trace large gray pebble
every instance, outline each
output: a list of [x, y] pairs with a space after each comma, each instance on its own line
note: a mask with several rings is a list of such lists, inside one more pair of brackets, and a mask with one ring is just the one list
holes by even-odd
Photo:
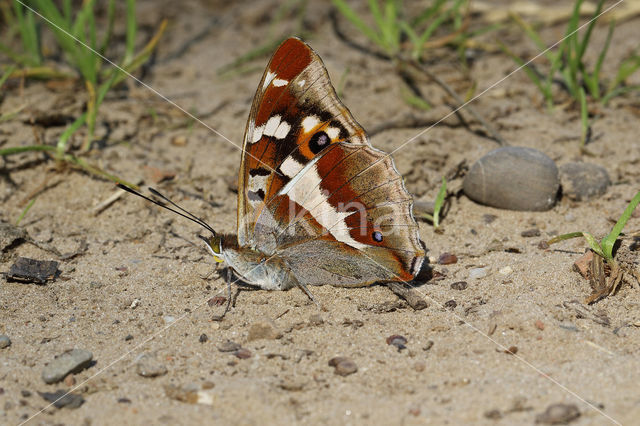
[[476, 162], [464, 179], [464, 193], [471, 199], [481, 204], [504, 209], [523, 211], [542, 211], [550, 209], [555, 203], [560, 183], [558, 175], [558, 170], [553, 160], [540, 151], [534, 149], [521, 147], [501, 147], [490, 152]]
[[578, 201], [586, 200], [600, 196], [605, 193], [611, 182], [607, 170], [599, 165], [579, 162], [572, 162], [560, 166], [559, 171], [563, 195], [573, 200]]
[[91, 352], [80, 349], [73, 349], [58, 356], [53, 360], [43, 369], [42, 376], [43, 381], [48, 384], [55, 383], [61, 381], [69, 374], [78, 372], [89, 366], [90, 366], [93, 356]]

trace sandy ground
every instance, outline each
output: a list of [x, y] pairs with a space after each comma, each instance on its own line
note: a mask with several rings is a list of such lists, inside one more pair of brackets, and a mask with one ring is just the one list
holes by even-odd
[[[312, 289], [320, 309], [297, 289], [284, 292], [239, 290], [234, 306], [222, 321], [214, 321], [223, 309], [207, 302], [226, 293], [224, 281], [197, 236], [203, 230], [129, 195], [95, 215], [92, 209], [114, 192], [113, 184], [74, 170], [58, 169], [41, 154], [23, 154], [2, 163], [0, 220], [14, 222], [35, 190], [38, 198], [21, 225], [40, 247], [53, 246], [62, 253], [80, 253], [64, 260], [29, 242], [8, 248], [0, 260], [0, 271], [6, 272], [18, 256], [60, 261], [61, 276], [45, 285], [0, 281], [0, 334], [9, 335], [13, 345], [0, 351], [0, 423], [63, 424], [282, 424], [286, 423], [371, 424], [530, 424], [553, 403], [574, 404], [581, 414], [572, 424], [637, 423], [640, 416], [640, 292], [625, 283], [617, 294], [590, 306], [582, 304], [590, 292], [589, 283], [572, 270], [572, 264], [587, 248], [583, 240], [572, 240], [544, 250], [538, 244], [556, 234], [584, 229], [603, 237], [640, 186], [639, 98], [636, 94], [614, 100], [608, 106], [592, 105], [594, 141], [587, 146], [591, 156], [579, 153], [580, 116], [572, 107], [546, 111], [539, 93], [523, 73], [515, 74], [473, 103], [512, 145], [539, 148], [559, 164], [579, 160], [605, 166], [613, 185], [598, 199], [579, 203], [564, 199], [547, 212], [514, 212], [481, 206], [462, 196], [454, 199], [439, 234], [427, 222], [420, 223], [420, 234], [432, 259], [447, 251], [458, 256], [456, 265], [431, 265], [436, 278], [415, 284], [430, 306], [416, 312], [384, 286], [348, 289], [325, 286]], [[293, 17], [271, 27], [276, 7], [273, 1], [224, 3], [141, 1], [138, 11], [143, 27], [140, 44], [165, 15], [171, 21], [153, 64], [140, 78], [233, 141], [224, 141], [133, 81], [111, 93], [102, 107], [97, 135], [104, 141], [87, 159], [123, 179], [153, 184], [222, 232], [235, 232], [236, 197], [232, 190], [240, 158], [239, 150], [249, 106], [267, 57], [251, 61], [242, 74], [219, 76], [217, 70], [266, 39], [270, 32], [296, 31]], [[423, 113], [402, 101], [403, 85], [390, 64], [349, 47], [332, 31], [326, 2], [311, 2], [304, 23], [309, 42], [323, 58], [335, 83], [344, 75], [343, 100], [366, 130], [409, 113], [435, 121], [449, 112], [452, 100], [436, 85], [426, 79], [418, 84], [435, 109]], [[463, 160], [471, 163], [499, 145], [482, 135], [482, 127], [466, 114], [470, 129], [451, 117], [393, 155], [410, 191], [419, 199], [434, 199], [441, 176]], [[32, 126], [29, 120], [56, 112], [77, 116], [84, 102], [76, 89], [29, 82], [4, 93], [3, 112], [26, 103], [27, 107], [16, 119], [0, 124], [1, 147], [34, 143], [36, 137], [52, 145], [65, 126]], [[463, 94], [474, 79], [479, 93], [516, 67], [503, 53], [479, 52], [468, 75], [462, 72], [453, 51], [436, 50], [430, 68]], [[40, 377], [45, 364], [72, 347], [91, 351], [96, 364], [61, 383], [47, 386]], [[637, 45], [639, 17], [618, 23], [605, 74]], [[424, 129], [401, 128], [374, 134], [372, 144], [389, 152]], [[86, 399], [78, 409], [51, 407], [36, 393], [71, 389]], [[484, 40], [504, 39], [523, 56], [536, 54], [535, 47], [509, 24]], [[140, 354], [151, 354], [168, 372], [155, 378], [139, 376], [136, 367]], [[171, 386], [185, 390], [200, 389], [209, 403], [191, 404], [166, 395]], [[337, 355], [352, 359], [359, 371], [347, 376], [337, 375], [327, 362]], [[542, 28], [549, 44], [563, 35], [563, 24]], [[218, 350], [228, 339], [239, 344], [247, 358]], [[400, 350], [385, 341], [394, 334], [406, 337], [406, 349]], [[603, 24], [594, 31], [594, 48], [602, 45], [607, 31]], [[482, 267], [489, 273], [482, 279], [469, 279], [470, 269]], [[153, 183], [158, 171], [175, 173], [174, 179]], [[627, 235], [640, 227], [636, 216], [627, 223]], [[527, 238], [521, 232], [538, 228], [541, 235]], [[466, 290], [455, 290], [450, 284], [466, 280]], [[349, 36], [365, 41], [341, 22]]]

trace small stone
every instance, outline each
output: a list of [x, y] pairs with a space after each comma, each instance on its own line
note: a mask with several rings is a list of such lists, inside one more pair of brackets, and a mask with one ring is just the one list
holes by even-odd
[[497, 409], [491, 409], [493, 410], [486, 411], [484, 414], [485, 417], [492, 420], [498, 420], [502, 418], [502, 413]]
[[3, 349], [8, 347], [11, 346], [11, 342], [12, 343], [9, 337], [5, 335], [0, 335], [0, 349]]
[[415, 363], [413, 369], [417, 372], [421, 372], [425, 371], [426, 367], [426, 365], [424, 362], [420, 361], [419, 361]]
[[118, 397], [117, 402], [120, 403], [131, 404], [132, 402], [129, 398], [123, 397], [119, 398]]
[[164, 316], [163, 319], [164, 323], [167, 324], [167, 325], [172, 323], [175, 322], [175, 317], [170, 315], [166, 315], [168, 316]]
[[277, 339], [282, 337], [282, 333], [275, 329], [275, 327], [269, 322], [264, 321], [255, 323], [250, 326], [248, 334], [247, 341], [252, 341], [260, 339], [265, 339], [270, 340]]
[[204, 381], [202, 384], [202, 389], [205, 390], [213, 389], [215, 387], [215, 383], [210, 381]]
[[314, 314], [310, 315], [309, 320], [309, 325], [312, 326], [319, 326], [323, 324], [325, 322], [324, 321], [321, 315], [316, 313], [317, 314]]
[[576, 216], [575, 215], [571, 213], [568, 213], [564, 216], [564, 220], [567, 222], [575, 222], [576, 218]]
[[134, 337], [132, 336], [134, 335], [128, 334], [129, 335], [125, 336], [124, 340], [126, 341], [130, 341], [133, 340]]
[[21, 393], [22, 397], [28, 398], [29, 397], [32, 395], [31, 391], [27, 390], [23, 390], [25, 389], [21, 390]]
[[443, 265], [453, 264], [457, 263], [458, 259], [456, 255], [449, 253], [444, 253], [439, 256], [438, 260], [438, 264]]
[[386, 339], [386, 343], [389, 345], [395, 346], [400, 352], [402, 349], [406, 349], [407, 340], [404, 336], [398, 335], [391, 335]]
[[224, 296], [217, 296], [212, 298], [207, 301], [208, 306], [212, 307], [216, 306], [220, 306], [224, 305], [227, 301], [227, 298]]
[[542, 250], [550, 249], [548, 248], [550, 247], [548, 243], [548, 242], [543, 240], [539, 242], [537, 247]]
[[556, 165], [548, 156], [538, 150], [522, 147], [503, 147], [491, 151], [476, 162], [464, 178], [463, 187], [464, 193], [471, 199], [481, 204], [504, 209], [523, 211], [541, 211], [548, 210], [555, 204], [560, 182]]
[[526, 230], [521, 233], [521, 236], [525, 238], [537, 237], [541, 235], [541, 233], [539, 229], [537, 228], [531, 228], [533, 229]]
[[278, 386], [282, 389], [288, 391], [299, 391], [303, 390], [307, 383], [303, 379], [287, 377], [287, 378], [282, 379]]
[[355, 373], [358, 369], [354, 361], [346, 357], [335, 357], [328, 361], [328, 365], [335, 368], [334, 373], [338, 375], [345, 376]]
[[482, 267], [484, 268], [473, 268], [469, 270], [469, 279], [478, 279], [483, 278], [487, 276], [487, 268]]
[[454, 300], [450, 300], [444, 303], [444, 307], [451, 310], [455, 309], [457, 306], [457, 302]]
[[428, 351], [433, 347], [434, 343], [432, 340], [428, 340], [424, 347], [423, 348], [424, 351]]
[[595, 198], [604, 194], [611, 183], [607, 170], [599, 165], [580, 162], [570, 162], [559, 167], [559, 172], [563, 195], [574, 201], [581, 201]]
[[536, 320], [534, 324], [534, 325], [537, 329], [543, 331], [545, 327], [544, 323], [540, 320]]
[[512, 273], [513, 271], [511, 267], [510, 266], [506, 266], [502, 268], [498, 271], [501, 275], [508, 275]]
[[518, 352], [518, 348], [515, 346], [510, 346], [507, 350], [503, 351], [507, 354], [514, 355]]
[[83, 397], [79, 395], [71, 393], [67, 393], [67, 391], [61, 389], [54, 392], [37, 392], [42, 398], [51, 403], [58, 409], [65, 407], [72, 409], [79, 408], [85, 401]]
[[247, 359], [251, 357], [252, 355], [251, 351], [245, 348], [240, 348], [233, 353], [233, 355], [240, 359]]
[[199, 340], [200, 343], [204, 343], [208, 341], [208, 336], [204, 333], [200, 335]]
[[240, 349], [241, 345], [235, 342], [228, 340], [218, 346], [218, 350], [221, 352], [234, 352]]
[[65, 352], [52, 360], [42, 371], [42, 378], [45, 383], [49, 384], [58, 382], [64, 379], [69, 374], [78, 372], [90, 366], [92, 361], [93, 356], [91, 352], [80, 349], [73, 349], [73, 350]]
[[69, 374], [64, 378], [63, 382], [66, 386], [70, 387], [75, 385], [77, 383], [73, 374]]
[[536, 418], [536, 423], [551, 424], [566, 424], [580, 417], [580, 412], [578, 408], [575, 404], [567, 404], [557, 403], [549, 406], [544, 413], [539, 414]]
[[161, 376], [167, 374], [167, 368], [157, 360], [155, 356], [149, 353], [145, 353], [137, 357], [136, 368], [137, 374], [143, 377], [149, 377], [149, 378]]
[[182, 135], [176, 135], [171, 139], [171, 143], [172, 145], [181, 147], [186, 145], [187, 144], [187, 140], [186, 136]]
[[466, 281], [457, 281], [459, 282], [455, 282], [450, 285], [451, 289], [457, 290], [461, 291], [466, 289], [468, 286], [468, 285]]

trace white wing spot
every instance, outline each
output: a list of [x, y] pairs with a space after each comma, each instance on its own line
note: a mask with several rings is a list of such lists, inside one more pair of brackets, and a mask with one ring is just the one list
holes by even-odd
[[[290, 156], [285, 159], [285, 161], [281, 164], [280, 169], [287, 177], [292, 178], [298, 174], [303, 168], [303, 165], [296, 161], [293, 157]], [[285, 188], [294, 182], [292, 179], [286, 186], [282, 188], [281, 193], [286, 193]]]
[[301, 80], [297, 83], [300, 87], [303, 87], [305, 84], [306, 83], [306, 79], [303, 79]]
[[322, 206], [329, 206], [326, 210], [323, 207], [321, 215], [314, 215], [314, 219], [326, 229], [339, 241], [358, 249], [363, 249], [369, 247], [367, 244], [361, 243], [351, 237], [349, 228], [346, 223], [345, 218], [353, 213], [352, 211], [339, 211], [329, 204], [328, 199], [329, 194], [320, 187], [321, 178], [315, 166], [321, 156], [317, 156], [303, 167], [291, 157], [288, 157], [281, 166], [281, 170], [289, 177], [293, 177], [278, 193], [288, 195], [289, 199], [297, 203], [305, 209], [310, 210]]
[[252, 134], [251, 143], [255, 143], [259, 141], [261, 138], [262, 137], [265, 126], [264, 125], [260, 125], [262, 126], [255, 127]]
[[312, 115], [305, 117], [302, 121], [302, 126], [305, 133], [308, 133], [318, 125], [320, 121], [318, 117]]
[[335, 127], [331, 127], [326, 130], [326, 132], [327, 134], [331, 140], [334, 140], [338, 138], [340, 131], [340, 129]]
[[274, 79], [272, 83], [275, 87], [279, 87], [284, 86], [288, 84], [288, 80], [280, 79]]
[[264, 81], [262, 89], [265, 90], [269, 84], [273, 81], [276, 76], [276, 75], [274, 72], [268, 71]]
[[276, 115], [271, 117], [270, 117], [268, 121], [266, 122], [263, 133], [266, 136], [274, 136], [275, 133], [280, 123], [281, 119], [280, 115]]
[[281, 121], [279, 125], [274, 134], [275, 139], [284, 139], [290, 131], [291, 127], [287, 122], [283, 121]]

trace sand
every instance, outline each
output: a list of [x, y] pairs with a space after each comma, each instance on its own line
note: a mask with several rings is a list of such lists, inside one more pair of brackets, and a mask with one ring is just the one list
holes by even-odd
[[[65, 424], [498, 424], [533, 423], [551, 404], [568, 404], [581, 414], [571, 424], [635, 423], [639, 417], [640, 292], [625, 282], [616, 294], [590, 306], [583, 303], [590, 293], [589, 283], [571, 268], [588, 246], [578, 238], [542, 250], [538, 244], [560, 233], [583, 230], [602, 238], [639, 188], [639, 98], [637, 93], [591, 106], [593, 134], [587, 155], [580, 152], [580, 116], [571, 104], [546, 111], [541, 95], [522, 71], [506, 79], [472, 104], [513, 145], [537, 148], [559, 164], [581, 160], [606, 167], [613, 183], [602, 197], [580, 203], [563, 198], [548, 212], [515, 212], [478, 205], [462, 195], [453, 198], [439, 233], [428, 222], [420, 221], [420, 235], [432, 260], [430, 280], [414, 283], [429, 307], [415, 311], [383, 285], [351, 289], [323, 286], [312, 289], [319, 308], [297, 289], [271, 292], [233, 286], [234, 305], [222, 320], [216, 320], [225, 308], [208, 301], [226, 294], [224, 275], [196, 236], [207, 233], [189, 222], [131, 196], [124, 196], [97, 213], [93, 209], [116, 191], [113, 183], [55, 163], [43, 154], [21, 154], [2, 162], [0, 219], [13, 224], [35, 193], [37, 200], [20, 225], [36, 243], [15, 244], [2, 253], [0, 271], [6, 272], [19, 256], [60, 262], [60, 276], [44, 285], [0, 281], [0, 333], [10, 337], [12, 345], [0, 350], [0, 424]], [[85, 159], [124, 179], [155, 186], [223, 233], [236, 231], [235, 184], [246, 117], [268, 55], [249, 62], [242, 73], [219, 75], [216, 71], [267, 39], [270, 31], [295, 33], [296, 21], [290, 16], [271, 27], [277, 2], [162, 2], [140, 1], [138, 11], [142, 24], [140, 46], [164, 16], [171, 20], [152, 65], [139, 78], [225, 136], [216, 135], [134, 81], [109, 94], [100, 111], [97, 136], [102, 142]], [[304, 23], [308, 41], [323, 59], [335, 84], [343, 78], [342, 99], [366, 130], [409, 115], [435, 121], [449, 113], [454, 100], [427, 78], [417, 83], [434, 108], [426, 112], [408, 106], [401, 97], [407, 91], [390, 63], [349, 47], [333, 31], [326, 2], [311, 2]], [[388, 152], [414, 138], [393, 156], [410, 192], [419, 200], [434, 200], [441, 176], [465, 159], [468, 165], [498, 146], [465, 111], [466, 126], [453, 116], [433, 128], [396, 128], [373, 134], [371, 144]], [[26, 105], [15, 119], [0, 124], [0, 147], [55, 142], [65, 126], [33, 126], [30, 120], [57, 112], [73, 118], [83, 110], [83, 87], [58, 87], [30, 81], [3, 93], [2, 112]], [[478, 94], [517, 67], [504, 53], [478, 51], [468, 74], [462, 70], [454, 51], [435, 49], [429, 68], [462, 94], [475, 82]], [[75, 347], [92, 352], [95, 363], [62, 383], [46, 385], [41, 378], [43, 368], [58, 355]], [[618, 23], [603, 73], [610, 77], [616, 63], [637, 46], [638, 17]], [[509, 25], [482, 38], [487, 43], [502, 39], [525, 58], [538, 52], [517, 28]], [[54, 408], [37, 393], [70, 390], [86, 399], [79, 408]], [[328, 362], [337, 355], [355, 362], [358, 371], [342, 377]], [[593, 61], [606, 37], [607, 25], [598, 25], [588, 57]], [[141, 377], [137, 367], [143, 353], [162, 374], [155, 377]], [[543, 26], [542, 33], [549, 44], [561, 37], [566, 23]], [[457, 264], [432, 264], [443, 252], [457, 255]], [[640, 224], [634, 216], [626, 225], [626, 245]], [[393, 334], [406, 338], [404, 350], [386, 342]], [[365, 45], [367, 41], [341, 20], [345, 33]], [[221, 353], [229, 339], [244, 350]], [[486, 277], [470, 279], [473, 268], [484, 268]], [[522, 231], [538, 228], [540, 236], [522, 237]], [[45, 248], [76, 256], [60, 258]], [[84, 133], [74, 136], [74, 146], [80, 146]]]

